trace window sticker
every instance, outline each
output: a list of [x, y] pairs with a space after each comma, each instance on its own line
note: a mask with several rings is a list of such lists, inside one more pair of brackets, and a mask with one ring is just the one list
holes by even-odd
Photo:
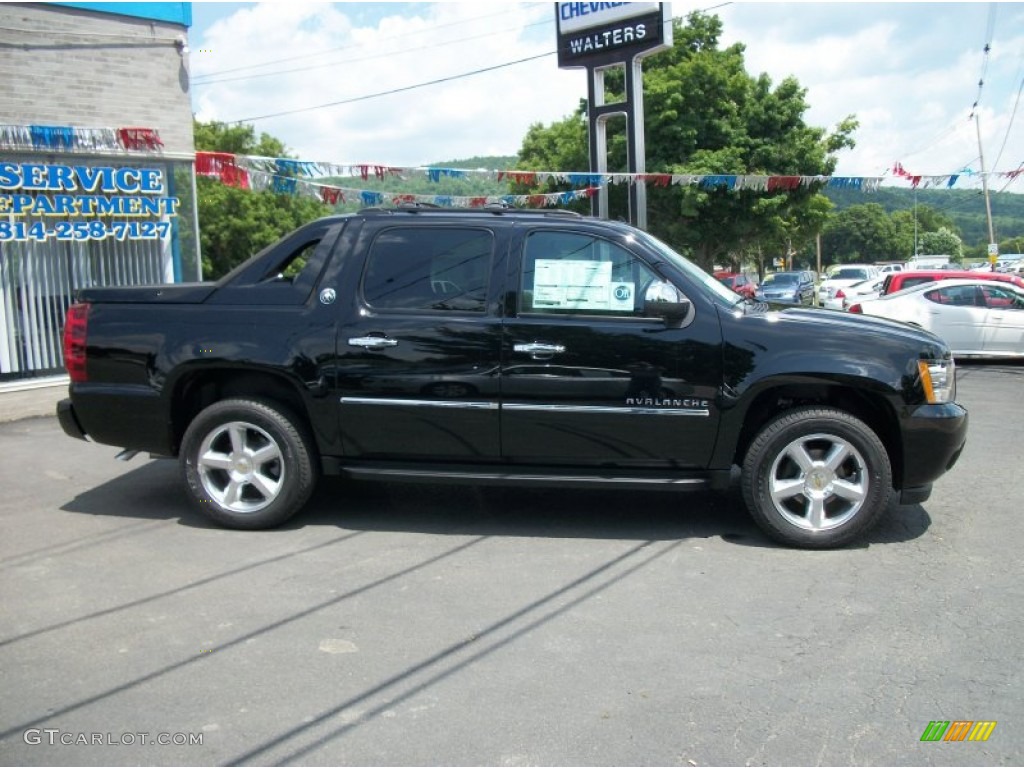
[[533, 293], [533, 306], [537, 309], [557, 309], [619, 311], [633, 312], [634, 307], [635, 284], [631, 282], [612, 281], [612, 265], [611, 261], [538, 259], [535, 265]]

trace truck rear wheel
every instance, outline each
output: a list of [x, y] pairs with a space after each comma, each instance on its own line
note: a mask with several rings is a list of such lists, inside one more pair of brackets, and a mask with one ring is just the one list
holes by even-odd
[[296, 418], [281, 406], [257, 400], [230, 399], [215, 403], [198, 414], [186, 430], [180, 452], [180, 462], [189, 495], [203, 513], [220, 524], [233, 528], [250, 529], [270, 528], [282, 524], [302, 508], [315, 488], [317, 469], [311, 444]]
[[742, 488], [745, 501], [754, 520], [771, 538], [788, 545], [809, 548], [828, 548], [841, 546], [866, 533], [878, 520], [887, 507], [892, 490], [892, 473], [887, 451], [877, 436], [866, 424], [844, 411], [822, 407], [808, 407], [787, 412], [765, 426], [750, 445], [742, 469]]

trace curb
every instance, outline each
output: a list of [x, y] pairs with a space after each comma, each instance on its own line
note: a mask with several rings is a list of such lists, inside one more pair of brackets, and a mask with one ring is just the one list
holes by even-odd
[[44, 416], [54, 418], [58, 401], [68, 396], [68, 378], [64, 376], [32, 381], [21, 381], [11, 384], [0, 385], [0, 423], [11, 422], [23, 419]]

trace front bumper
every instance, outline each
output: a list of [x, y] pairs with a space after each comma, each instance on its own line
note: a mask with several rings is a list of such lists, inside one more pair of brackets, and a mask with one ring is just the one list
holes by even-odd
[[955, 403], [922, 405], [913, 407], [903, 420], [902, 427], [903, 453], [903, 468], [901, 488], [906, 490], [910, 497], [914, 488], [927, 486], [951, 469], [956, 463], [965, 447], [968, 427], [968, 413], [963, 407]]

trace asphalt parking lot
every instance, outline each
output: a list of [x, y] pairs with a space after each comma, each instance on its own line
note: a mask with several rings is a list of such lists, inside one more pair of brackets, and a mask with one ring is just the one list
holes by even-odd
[[[896, 506], [864, 545], [833, 552], [792, 551], [771, 545], [746, 517], [737, 494], [685, 495], [509, 490], [323, 482], [309, 510], [282, 530], [237, 533], [213, 527], [188, 507], [173, 461], [114, 462], [115, 449], [67, 439], [51, 417], [0, 424], [0, 601], [0, 762], [7, 765], [1019, 765], [1024, 762], [1022, 674], [1021, 491], [1024, 484], [1024, 366], [960, 365], [958, 399], [970, 410], [970, 436], [963, 458], [924, 505]], [[921, 742], [931, 721], [995, 721], [988, 741]]]

